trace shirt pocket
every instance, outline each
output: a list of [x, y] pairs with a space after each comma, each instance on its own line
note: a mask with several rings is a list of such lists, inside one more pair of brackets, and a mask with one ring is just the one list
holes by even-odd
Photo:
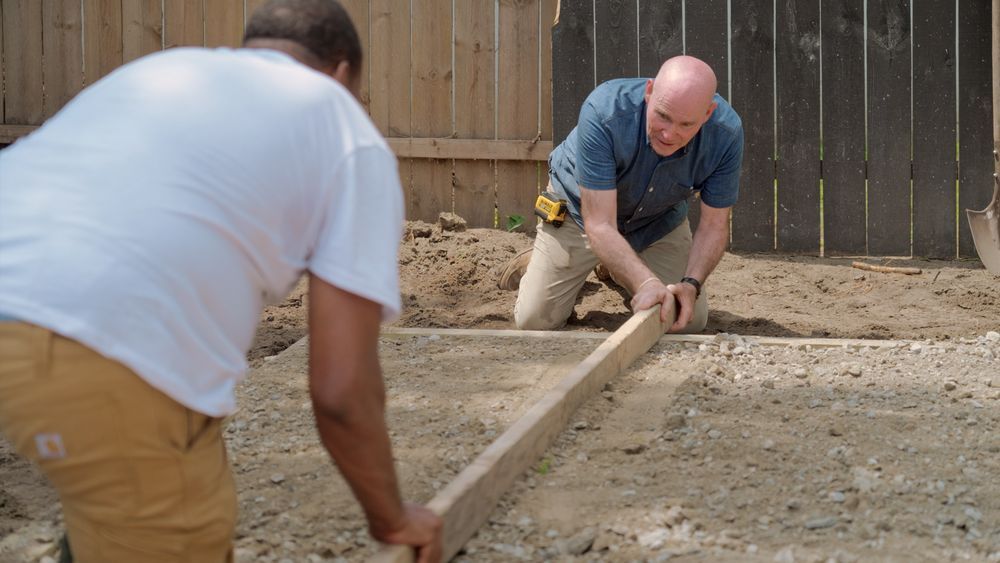
[[643, 188], [643, 192], [633, 212], [630, 222], [646, 219], [660, 215], [676, 205], [688, 199], [695, 191], [693, 187], [681, 183], [672, 178], [663, 165], [657, 167], [650, 179], [649, 183]]

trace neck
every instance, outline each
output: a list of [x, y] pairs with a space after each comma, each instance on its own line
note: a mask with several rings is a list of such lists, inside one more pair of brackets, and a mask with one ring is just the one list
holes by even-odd
[[257, 49], [270, 49], [285, 53], [305, 65], [324, 73], [328, 72], [328, 65], [324, 65], [311, 51], [297, 42], [285, 39], [259, 38], [248, 40], [243, 46], [244, 48]]

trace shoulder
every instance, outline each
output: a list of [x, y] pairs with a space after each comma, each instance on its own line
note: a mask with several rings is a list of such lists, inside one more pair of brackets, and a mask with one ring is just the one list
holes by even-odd
[[647, 78], [625, 78], [607, 81], [596, 87], [586, 99], [585, 106], [589, 108], [595, 117], [600, 119], [602, 123], [624, 119], [631, 119], [641, 115], [644, 104], [644, 95]]
[[714, 101], [717, 105], [710, 118], [704, 127], [711, 135], [719, 137], [742, 138], [743, 132], [742, 123], [740, 117], [731, 105], [721, 95], [715, 94]]

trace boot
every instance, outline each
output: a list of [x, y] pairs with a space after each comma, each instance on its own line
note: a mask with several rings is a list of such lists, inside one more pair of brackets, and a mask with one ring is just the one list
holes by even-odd
[[532, 248], [529, 247], [516, 254], [504, 267], [500, 273], [498, 281], [498, 287], [502, 290], [518, 290], [520, 281], [523, 276], [527, 268], [531, 258]]

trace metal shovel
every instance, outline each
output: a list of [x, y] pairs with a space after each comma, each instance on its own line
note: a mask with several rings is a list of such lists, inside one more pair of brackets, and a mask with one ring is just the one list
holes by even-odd
[[995, 275], [1000, 275], [1000, 176], [994, 174], [995, 185], [992, 200], [985, 209], [978, 211], [966, 209], [966, 213], [977, 252], [982, 262], [988, 271]]

